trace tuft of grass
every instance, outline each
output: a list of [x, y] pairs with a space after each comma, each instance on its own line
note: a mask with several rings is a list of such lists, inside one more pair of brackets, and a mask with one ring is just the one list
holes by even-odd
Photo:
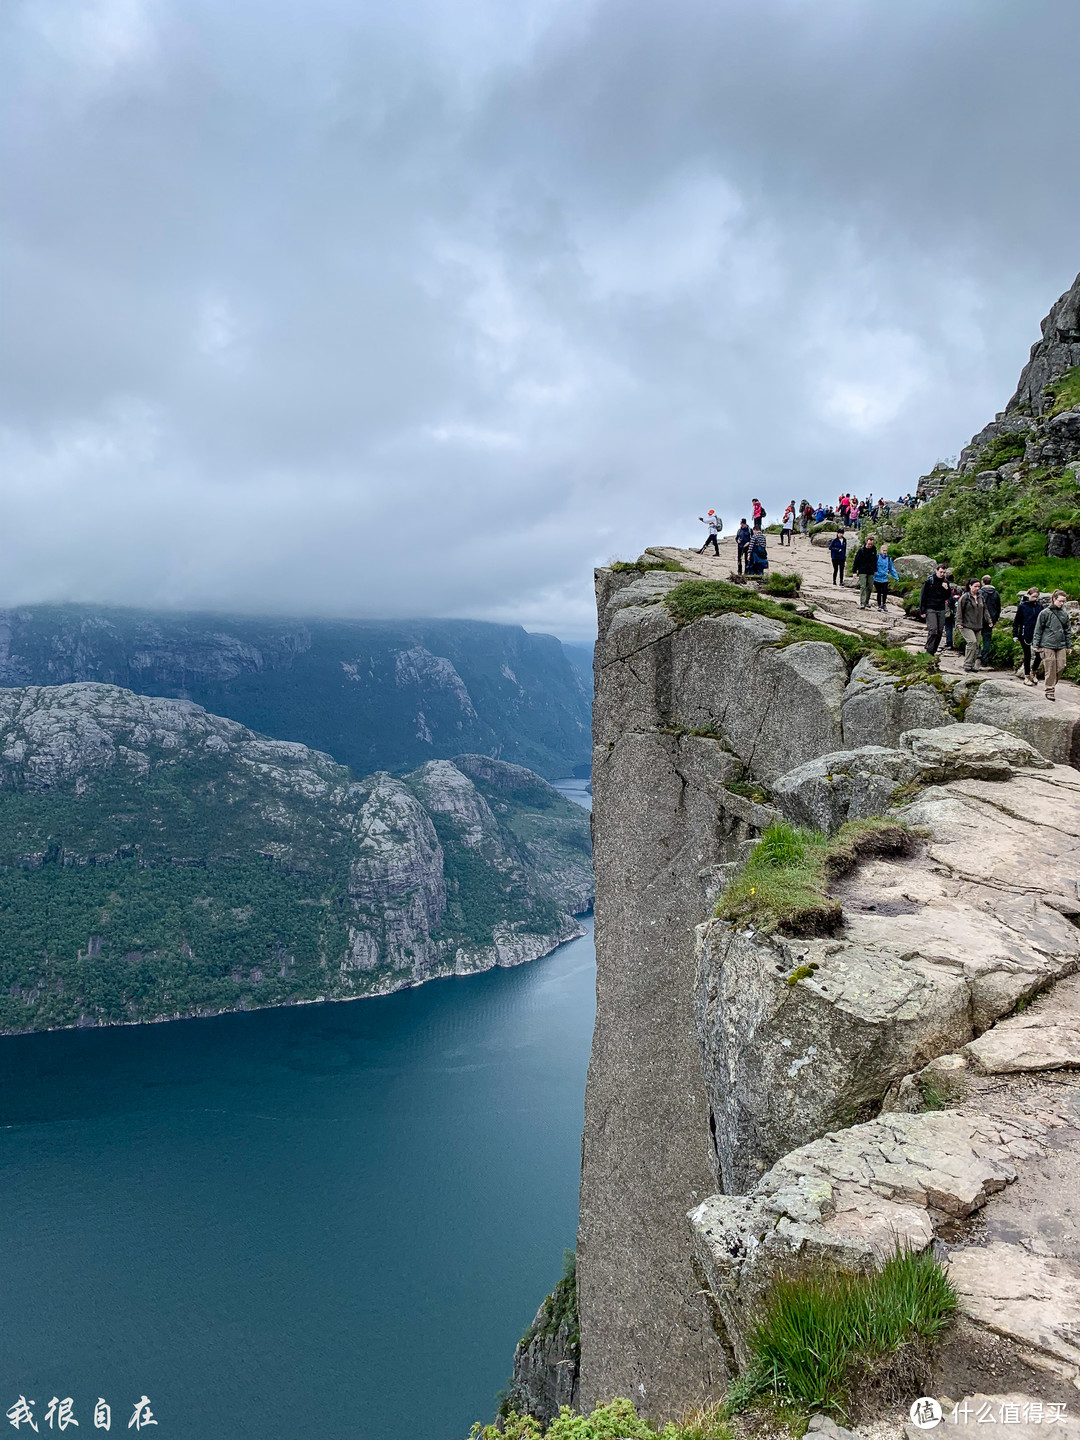
[[881, 817], [848, 822], [830, 838], [819, 832], [779, 821], [765, 830], [748, 858], [724, 888], [715, 908], [715, 916], [739, 925], [752, 925], [763, 934], [781, 931], [796, 935], [830, 934], [836, 929], [841, 917], [840, 903], [828, 893], [829, 882], [855, 867], [859, 860], [873, 855], [910, 853], [916, 836], [907, 826]]
[[1050, 412], [1052, 417], [1080, 404], [1080, 365], [1071, 368], [1058, 380], [1052, 383], [1048, 388], [1054, 396], [1054, 404]]
[[936, 1111], [945, 1110], [959, 1098], [960, 1092], [959, 1085], [946, 1074], [932, 1072], [918, 1078], [917, 1083], [925, 1110]]
[[598, 1404], [589, 1416], [578, 1414], [564, 1406], [546, 1428], [533, 1417], [512, 1412], [501, 1419], [500, 1426], [473, 1424], [469, 1440], [560, 1440], [733, 1440], [726, 1407], [718, 1405], [694, 1411], [678, 1422], [669, 1422], [660, 1428], [638, 1415], [632, 1401], [617, 1397], [606, 1404]]
[[928, 1374], [927, 1356], [930, 1346], [945, 1333], [959, 1306], [956, 1290], [930, 1252], [917, 1253], [898, 1249], [879, 1271], [867, 1274], [820, 1267], [798, 1276], [776, 1280], [764, 1300], [759, 1318], [748, 1338], [752, 1364], [728, 1394], [728, 1410], [733, 1412], [761, 1399], [804, 1417], [823, 1411], [848, 1424], [864, 1398], [902, 1398], [920, 1392]]
[[763, 587], [764, 592], [775, 596], [792, 597], [798, 594], [802, 583], [802, 575], [796, 571], [786, 574], [775, 572], [769, 575]]
[[661, 571], [685, 573], [685, 568], [679, 563], [673, 560], [649, 559], [640, 558], [635, 561], [623, 561], [619, 560], [611, 562], [607, 568], [617, 573], [635, 572], [642, 573], [653, 571]]
[[994, 574], [994, 583], [1001, 593], [1005, 604], [1016, 604], [1018, 595], [1033, 586], [1038, 586], [1041, 592], [1051, 592], [1056, 589], [1064, 589], [1071, 599], [1080, 599], [1080, 566], [1076, 559], [1049, 558], [1045, 556], [1022, 566], [1011, 566]]

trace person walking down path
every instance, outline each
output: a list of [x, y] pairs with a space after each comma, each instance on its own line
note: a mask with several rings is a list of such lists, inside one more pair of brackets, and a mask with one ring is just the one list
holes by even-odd
[[985, 622], [985, 608], [981, 598], [979, 581], [970, 581], [959, 599], [957, 610], [957, 620], [965, 640], [964, 661], [963, 667], [966, 672], [979, 670], [981, 637]]
[[1033, 636], [1034, 647], [1039, 650], [1044, 666], [1046, 699], [1052, 701], [1057, 700], [1054, 693], [1057, 679], [1062, 675], [1067, 661], [1067, 653], [1072, 644], [1071, 625], [1068, 613], [1065, 609], [1066, 591], [1054, 590], [1050, 605], [1042, 610], [1036, 621]]
[[707, 517], [699, 517], [702, 523], [707, 524], [709, 533], [698, 553], [702, 555], [711, 543], [715, 555], [719, 558], [718, 533], [723, 529], [723, 522], [713, 509], [709, 509]]
[[990, 575], [984, 575], [981, 582], [980, 593], [984, 604], [985, 618], [980, 654], [980, 660], [983, 665], [989, 665], [991, 656], [993, 630], [1000, 616], [1002, 606], [999, 591], [992, 585]]
[[759, 577], [764, 574], [769, 565], [766, 538], [759, 526], [755, 526], [752, 536], [748, 558], [747, 575]]
[[792, 542], [792, 536], [795, 514], [795, 502], [791, 501], [785, 510], [782, 518], [781, 531], [781, 545], [787, 544], [790, 548]]
[[946, 578], [947, 570], [945, 564], [939, 564], [932, 575], [925, 581], [920, 592], [919, 609], [920, 618], [925, 621], [927, 627], [926, 652], [932, 655], [936, 654], [946, 628], [946, 616], [951, 598], [951, 587]]
[[737, 548], [737, 574], [743, 574], [748, 561], [749, 552], [752, 539], [752, 532], [746, 518], [742, 517], [735, 536]]
[[877, 608], [884, 613], [887, 608], [888, 587], [890, 579], [899, 581], [900, 577], [888, 553], [888, 545], [883, 543], [878, 553], [876, 567], [874, 575], [874, 587], [877, 599]]
[[945, 615], [945, 645], [947, 649], [955, 650], [954, 637], [957, 603], [962, 592], [949, 578], [949, 599], [947, 603]]
[[859, 609], [869, 609], [871, 591], [878, 561], [878, 556], [874, 535], [868, 535], [856, 553], [852, 567], [853, 574], [859, 577]]
[[1035, 677], [1041, 664], [1041, 657], [1037, 652], [1033, 652], [1033, 641], [1035, 626], [1039, 615], [1044, 608], [1041, 602], [1038, 586], [1030, 588], [1018, 605], [1012, 628], [1012, 638], [1020, 644], [1023, 656], [1024, 685], [1035, 687], [1037, 682]]
[[832, 561], [832, 583], [843, 587], [847, 552], [847, 543], [842, 526], [830, 543], [829, 548]]
[[804, 499], [800, 507], [800, 531], [804, 536], [808, 534], [809, 526], [813, 512], [812, 508], [807, 500]]

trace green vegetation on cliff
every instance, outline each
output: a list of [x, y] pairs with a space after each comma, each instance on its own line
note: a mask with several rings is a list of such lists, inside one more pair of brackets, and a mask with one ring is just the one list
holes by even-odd
[[[915, 840], [908, 827], [881, 817], [847, 822], [832, 837], [779, 820], [764, 831], [745, 862], [724, 887], [714, 914], [739, 926], [750, 925], [766, 935], [778, 930], [797, 935], [829, 934], [838, 926], [841, 916], [841, 903], [828, 893], [829, 883], [853, 868], [860, 859], [874, 855], [907, 853]], [[804, 977], [796, 972], [790, 983]]]
[[736, 1410], [763, 1399], [802, 1418], [823, 1411], [849, 1424], [863, 1394], [881, 1401], [904, 1400], [924, 1392], [928, 1378], [927, 1349], [946, 1332], [958, 1307], [957, 1292], [932, 1254], [898, 1250], [880, 1270], [867, 1275], [823, 1267], [804, 1275], [776, 1280], [766, 1296], [758, 1322], [748, 1338], [752, 1364], [732, 1389], [729, 1405]]
[[546, 1427], [531, 1417], [512, 1413], [500, 1422], [500, 1426], [475, 1424], [470, 1432], [470, 1440], [562, 1440], [731, 1440], [731, 1430], [721, 1406], [695, 1412], [679, 1422], [670, 1422], [659, 1428], [638, 1415], [633, 1402], [618, 1397], [606, 1404], [598, 1405], [588, 1417], [564, 1407], [559, 1416]]

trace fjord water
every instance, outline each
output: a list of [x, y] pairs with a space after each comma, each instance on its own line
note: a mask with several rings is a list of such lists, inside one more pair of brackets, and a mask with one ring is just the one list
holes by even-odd
[[0, 1104], [3, 1192], [0, 1202], [0, 1409], [33, 1398], [39, 1427], [50, 1398], [71, 1396], [85, 1437], [99, 1396], [111, 1403], [113, 1429], [125, 1429], [139, 1396], [150, 1396], [160, 1440], [461, 1440], [474, 1418], [488, 1419], [511, 1366], [513, 1346], [560, 1272], [564, 1248], [574, 1243], [584, 1083], [594, 1009], [592, 933], [537, 962], [372, 999], [145, 1026], [12, 1037], [0, 1041]]

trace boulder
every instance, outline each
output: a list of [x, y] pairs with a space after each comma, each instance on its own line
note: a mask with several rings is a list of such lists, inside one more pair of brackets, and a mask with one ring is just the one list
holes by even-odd
[[823, 548], [828, 548], [832, 541], [836, 535], [836, 530], [828, 530], [819, 532], [811, 536], [811, 544]]
[[842, 720], [844, 748], [855, 749], [870, 746], [896, 747], [904, 731], [954, 725], [956, 721], [950, 710], [950, 695], [939, 678], [938, 684], [889, 674], [876, 667], [869, 656], [855, 666], [843, 695]]
[[975, 479], [976, 487], [980, 490], [985, 491], [992, 490], [1001, 480], [1001, 476], [997, 470], [986, 470], [977, 473]]
[[1080, 766], [1080, 705], [1068, 687], [1059, 687], [1057, 704], [1049, 704], [1040, 690], [1024, 687], [1003, 679], [987, 679], [979, 685], [964, 718], [969, 722], [991, 725], [1021, 737], [1048, 759], [1059, 764]]
[[912, 578], [922, 580], [927, 578], [934, 572], [937, 562], [933, 558], [919, 554], [913, 554], [894, 557], [895, 568], [902, 579]]
[[919, 776], [920, 768], [914, 757], [899, 750], [870, 745], [856, 750], [835, 752], [806, 763], [773, 782], [771, 789], [775, 804], [789, 820], [831, 834], [849, 820], [882, 815], [894, 804], [897, 789]]
[[1080, 976], [1071, 976], [1036, 998], [1029, 1009], [1020, 1014], [1001, 1021], [965, 1047], [964, 1053], [977, 1069], [985, 1073], [998, 1074], [1080, 1067]]
[[757, 777], [768, 782], [805, 760], [841, 748], [841, 709], [847, 674], [844, 658], [832, 643], [819, 641], [789, 643], [790, 631], [782, 622], [755, 615], [728, 614], [700, 619], [678, 631], [670, 643], [670, 667], [658, 703], [676, 725], [691, 731], [704, 729], [717, 734]]
[[1024, 739], [990, 725], [971, 722], [948, 727], [910, 730], [900, 737], [901, 750], [910, 754], [925, 780], [945, 781], [969, 779], [1010, 780], [1015, 768], [1051, 769], [1053, 764]]

